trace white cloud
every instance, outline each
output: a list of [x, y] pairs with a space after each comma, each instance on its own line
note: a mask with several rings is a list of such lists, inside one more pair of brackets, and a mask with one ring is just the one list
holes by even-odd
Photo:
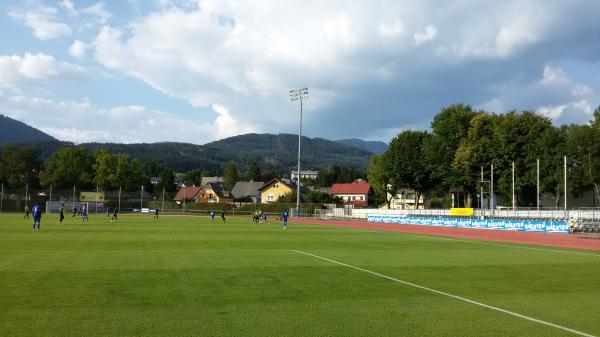
[[420, 45], [420, 44], [434, 40], [437, 37], [438, 33], [438, 28], [432, 25], [428, 25], [424, 28], [426, 29], [422, 32], [418, 32], [414, 34], [415, 45]]
[[9, 12], [9, 15], [14, 18], [33, 29], [34, 36], [42, 40], [47, 40], [69, 35], [73, 32], [70, 26], [64, 23], [56, 22], [56, 8], [45, 6], [38, 6], [30, 8], [17, 10]]
[[86, 45], [86, 44], [79, 40], [75, 40], [71, 45], [69, 48], [69, 54], [74, 57], [77, 58], [81, 58], [85, 55], [87, 46]]
[[63, 79], [79, 79], [83, 78], [87, 75], [87, 71], [80, 66], [65, 62], [59, 62], [51, 55], [41, 53], [33, 54], [27, 53], [22, 56], [16, 55], [0, 55], [0, 88], [6, 88], [17, 89], [23, 86], [35, 86], [44, 85], [48, 80]]
[[397, 18], [395, 20], [389, 23], [384, 23], [380, 24], [378, 28], [379, 32], [380, 35], [386, 37], [395, 37], [401, 35], [404, 31], [404, 27], [401, 21]]
[[142, 142], [174, 141], [196, 143], [204, 143], [236, 134], [260, 131], [245, 123], [235, 120], [224, 107], [215, 106], [214, 110], [218, 115], [212, 123], [203, 123], [180, 117], [174, 114], [139, 106], [118, 106], [107, 108], [98, 107], [86, 100], [78, 101], [57, 101], [40, 98], [30, 98], [23, 96], [12, 96], [4, 98], [0, 97], [0, 111], [6, 111], [7, 116], [24, 121], [61, 140], [77, 142], [123, 142], [127, 143]]
[[82, 11], [83, 13], [91, 15], [96, 16], [101, 24], [105, 24], [112, 16], [112, 14], [105, 9], [104, 4], [103, 2], [99, 2], [95, 4], [85, 8]]
[[70, 14], [75, 15], [77, 14], [73, 1], [69, 0], [62, 0], [61, 2], [60, 0], [59, 6]]

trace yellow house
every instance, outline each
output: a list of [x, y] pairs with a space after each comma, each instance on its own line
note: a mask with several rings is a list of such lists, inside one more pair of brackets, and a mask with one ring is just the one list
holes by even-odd
[[291, 181], [287, 179], [281, 179], [275, 178], [263, 185], [259, 190], [261, 194], [261, 203], [269, 203], [276, 202], [279, 198], [288, 194], [296, 191], [296, 184]]

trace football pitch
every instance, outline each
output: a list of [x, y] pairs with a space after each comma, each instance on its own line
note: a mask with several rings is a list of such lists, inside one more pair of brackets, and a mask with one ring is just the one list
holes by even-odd
[[229, 218], [226, 223], [204, 217], [162, 216], [158, 222], [149, 216], [121, 216], [118, 223], [110, 223], [104, 216], [91, 216], [89, 224], [68, 216], [63, 225], [58, 224], [57, 215], [43, 215], [41, 232], [31, 232], [31, 222], [18, 215], [0, 215], [0, 336], [377, 336], [600, 336], [600, 252], [595, 252], [486, 242], [291, 223], [288, 230], [282, 230], [279, 222], [255, 225], [247, 218]]

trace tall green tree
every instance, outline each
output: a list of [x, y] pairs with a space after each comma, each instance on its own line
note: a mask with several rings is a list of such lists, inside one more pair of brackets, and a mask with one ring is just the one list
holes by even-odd
[[0, 180], [6, 183], [7, 187], [14, 188], [19, 188], [23, 187], [27, 184], [31, 187], [39, 187], [39, 177], [41, 169], [41, 163], [37, 157], [37, 153], [34, 149], [28, 148], [20, 148], [8, 145], [4, 148], [0, 156]]
[[100, 149], [94, 152], [94, 162], [92, 166], [93, 170], [93, 177], [92, 181], [99, 189], [104, 190], [114, 189], [119, 187], [121, 182], [118, 178], [119, 174], [117, 171], [117, 164], [118, 158], [104, 149]]
[[462, 104], [454, 104], [441, 110], [434, 118], [431, 124], [431, 136], [424, 141], [423, 148], [423, 152], [428, 169], [431, 173], [431, 178], [436, 186], [435, 191], [439, 195], [445, 195], [451, 188], [464, 187], [464, 180], [462, 174], [458, 172], [453, 164], [457, 150], [463, 141], [467, 138], [472, 118], [483, 112], [475, 112], [471, 106]]
[[63, 189], [71, 188], [75, 185], [82, 187], [89, 187], [92, 181], [92, 170], [93, 158], [85, 148], [70, 147], [66, 147], [60, 149], [52, 154], [48, 160], [46, 166], [41, 175], [40, 179], [42, 185], [47, 186], [52, 185], [56, 188]]
[[[374, 191], [373, 200], [376, 204], [386, 203], [389, 210], [390, 206], [391, 198], [394, 194], [393, 191], [398, 191], [400, 187], [391, 185], [391, 181], [390, 172], [386, 170], [384, 154], [372, 156], [370, 166], [367, 172], [367, 178]], [[389, 194], [390, 198], [387, 198]]]
[[262, 175], [261, 169], [256, 162], [252, 162], [249, 166], [246, 172], [245, 178], [248, 180], [256, 181], [260, 181], [260, 179]]
[[228, 162], [230, 163], [227, 163], [224, 169], [224, 176], [223, 176], [225, 187], [230, 191], [233, 187], [239, 180], [240, 179], [238, 171], [234, 163], [232, 162]]
[[393, 187], [404, 188], [415, 190], [416, 197], [418, 201], [423, 193], [430, 191], [432, 184], [430, 173], [426, 164], [423, 153], [423, 145], [426, 139], [430, 137], [429, 133], [422, 131], [416, 131], [408, 130], [402, 132], [392, 140], [388, 149], [384, 155], [384, 167], [390, 176], [390, 180]]

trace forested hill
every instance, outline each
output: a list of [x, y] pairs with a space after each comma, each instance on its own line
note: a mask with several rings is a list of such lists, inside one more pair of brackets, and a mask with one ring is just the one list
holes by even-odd
[[0, 145], [12, 143], [31, 141], [42, 141], [55, 140], [53, 137], [47, 134], [24, 123], [2, 115], [0, 115]]
[[[86, 143], [77, 145], [92, 151], [103, 148], [112, 153], [124, 153], [143, 162], [153, 161], [171, 168], [176, 171], [183, 172], [198, 169], [206, 169], [218, 174], [222, 172], [223, 168], [227, 162], [232, 161], [241, 169], [255, 161], [265, 171], [275, 170], [286, 173], [296, 167], [298, 139], [297, 135], [285, 134], [247, 134], [228, 138], [203, 145], [169, 142], [144, 144]], [[361, 169], [366, 167], [369, 163], [372, 153], [355, 147], [319, 138], [312, 138], [302, 137], [302, 169], [321, 169], [333, 164]], [[35, 148], [40, 158], [45, 161], [54, 152], [62, 147], [75, 145], [69, 142], [51, 141], [21, 142], [18, 146]]]
[[388, 144], [384, 142], [380, 141], [367, 141], [360, 139], [354, 138], [349, 139], [336, 140], [336, 142], [360, 148], [375, 154], [381, 154], [387, 150]]
[[[267, 166], [289, 170], [295, 167], [297, 162], [298, 136], [290, 134], [245, 134], [224, 139], [204, 145], [208, 148], [218, 149], [234, 155], [239, 162], [247, 164], [255, 162], [262, 166]], [[302, 168], [307, 169], [320, 169], [333, 164], [341, 166], [361, 168], [367, 167], [373, 153], [356, 147], [339, 143], [321, 138], [314, 138], [302, 137]]]

